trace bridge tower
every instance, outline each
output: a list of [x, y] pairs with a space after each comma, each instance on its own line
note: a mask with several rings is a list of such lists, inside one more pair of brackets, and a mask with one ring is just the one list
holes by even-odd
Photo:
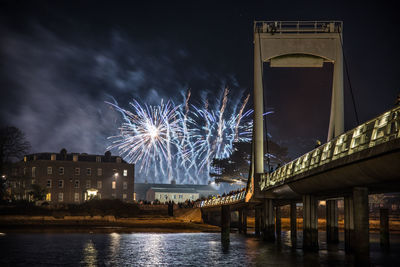
[[327, 141], [345, 132], [344, 131], [344, 108], [343, 85], [343, 63], [342, 40], [342, 22], [334, 21], [297, 22], [287, 21], [254, 21], [254, 137], [254, 154], [255, 158], [254, 167], [254, 173], [259, 174], [264, 173], [263, 128], [263, 86], [262, 82], [263, 66], [263, 62], [269, 62], [271, 67], [322, 67], [325, 62], [334, 63], [330, 119]]

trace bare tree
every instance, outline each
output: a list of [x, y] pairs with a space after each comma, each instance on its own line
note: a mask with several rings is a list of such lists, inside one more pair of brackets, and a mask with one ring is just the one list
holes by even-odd
[[30, 143], [26, 140], [25, 135], [21, 130], [17, 128], [12, 126], [7, 126], [9, 127], [4, 127], [0, 128], [0, 172], [3, 172], [4, 165], [11, 162], [16, 160], [20, 160], [25, 154], [27, 154], [30, 148]]

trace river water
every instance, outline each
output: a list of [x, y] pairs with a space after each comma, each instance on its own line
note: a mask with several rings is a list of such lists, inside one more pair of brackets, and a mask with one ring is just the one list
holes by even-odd
[[[229, 246], [223, 246], [220, 241], [220, 234], [216, 233], [84, 233], [56, 233], [52, 232], [30, 233], [10, 233], [0, 233], [0, 266], [158, 266], [350, 266], [354, 265], [353, 256], [344, 254], [342, 241], [339, 245], [327, 247], [324, 238], [324, 232], [320, 233], [320, 251], [315, 253], [304, 253], [301, 249], [301, 235], [298, 241], [297, 248], [292, 248], [288, 232], [283, 232], [281, 241], [273, 244], [263, 242], [252, 236], [245, 236], [237, 234], [231, 234], [231, 240]], [[379, 235], [371, 233], [371, 265], [386, 266], [400, 266], [400, 235], [391, 235], [392, 244], [390, 253], [381, 252], [379, 245]]]

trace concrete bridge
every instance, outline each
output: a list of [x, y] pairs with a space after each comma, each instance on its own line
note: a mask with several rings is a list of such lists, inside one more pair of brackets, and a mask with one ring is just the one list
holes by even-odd
[[[369, 220], [368, 193], [398, 192], [400, 187], [400, 106], [395, 107], [349, 131], [344, 132], [343, 93], [343, 73], [341, 35], [343, 24], [339, 22], [263, 22], [256, 21], [254, 29], [254, 107], [255, 111], [252, 160], [246, 191], [234, 195], [203, 201], [198, 204], [202, 211], [204, 221], [209, 220], [212, 213], [220, 212], [222, 235], [222, 241], [229, 241], [231, 211], [239, 211], [239, 229], [246, 228], [246, 215], [248, 210], [255, 209], [255, 234], [261, 234], [265, 241], [275, 241], [275, 232], [280, 233], [280, 206], [290, 204], [291, 238], [296, 239], [296, 203], [303, 202], [303, 248], [307, 250], [318, 250], [318, 234], [317, 207], [320, 200], [326, 200], [327, 242], [332, 243], [338, 242], [338, 199], [344, 199], [345, 219], [345, 245], [346, 251], [355, 253], [357, 259], [369, 258]], [[264, 140], [263, 117], [263, 108], [262, 67], [264, 62], [269, 62], [271, 67], [320, 67], [325, 62], [332, 62], [334, 66], [330, 122], [327, 142], [270, 173], [265, 173], [263, 144]], [[384, 234], [384, 242], [388, 243], [388, 227], [380, 231]], [[388, 214], [383, 211], [381, 220], [388, 225]]]

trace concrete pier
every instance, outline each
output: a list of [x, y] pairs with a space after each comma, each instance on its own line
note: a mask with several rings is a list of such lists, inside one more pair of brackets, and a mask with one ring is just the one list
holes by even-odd
[[266, 241], [275, 241], [275, 227], [274, 223], [275, 223], [273, 204], [273, 200], [271, 199], [264, 199], [263, 208], [263, 240]]
[[318, 220], [317, 213], [318, 201], [315, 196], [311, 195], [303, 195], [303, 250], [314, 251], [318, 250]]
[[245, 234], [247, 234], [247, 216], [248, 212], [246, 208], [242, 209], [242, 232]]
[[261, 216], [261, 211], [260, 209], [256, 207], [255, 210], [255, 236], [259, 237], [260, 235]]
[[297, 212], [296, 203], [295, 201], [291, 201], [290, 206], [290, 221], [291, 237], [292, 245], [295, 244], [296, 244], [297, 236]]
[[389, 209], [385, 208], [381, 208], [380, 211], [380, 244], [381, 248], [385, 250], [389, 250], [390, 246], [389, 237]]
[[353, 196], [351, 195], [349, 196], [345, 196], [344, 199], [344, 221], [345, 241], [345, 251], [348, 253], [353, 251], [354, 241], [354, 213]]
[[224, 243], [229, 243], [230, 241], [230, 221], [231, 217], [230, 210], [230, 206], [228, 205], [223, 205], [221, 208], [221, 242]]
[[243, 211], [244, 210], [240, 209], [238, 211], [238, 232], [241, 233], [243, 232]]
[[326, 227], [327, 239], [327, 243], [337, 243], [339, 242], [338, 221], [338, 211], [337, 200], [327, 200], [326, 203]]
[[353, 190], [354, 219], [354, 249], [355, 255], [357, 262], [367, 262], [369, 258], [369, 218], [368, 195], [368, 188], [364, 187], [354, 187]]
[[275, 209], [276, 211], [276, 236], [278, 240], [281, 239], [281, 209], [279, 205], [278, 206], [277, 205]]

